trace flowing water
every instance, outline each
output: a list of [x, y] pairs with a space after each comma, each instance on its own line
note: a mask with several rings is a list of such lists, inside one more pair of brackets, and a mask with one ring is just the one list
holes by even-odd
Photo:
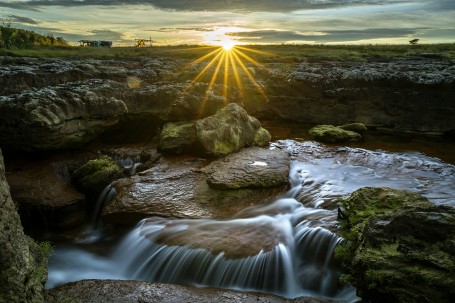
[[343, 239], [336, 235], [338, 225], [336, 207], [338, 198], [347, 196], [356, 189], [366, 186], [385, 186], [416, 191], [426, 196], [434, 203], [455, 206], [455, 167], [440, 160], [414, 152], [393, 153], [384, 151], [345, 147], [328, 147], [317, 143], [283, 140], [272, 144], [271, 148], [287, 149], [291, 157], [290, 190], [274, 202], [245, 209], [229, 220], [191, 219], [178, 219], [154, 217], [143, 220], [108, 254], [94, 253], [77, 244], [57, 246], [49, 264], [49, 279], [46, 286], [50, 288], [67, 282], [90, 278], [101, 279], [136, 279], [157, 282], [217, 287], [273, 293], [289, 298], [304, 296], [326, 297], [348, 302], [357, 300], [354, 287], [340, 285], [338, 281], [341, 272], [333, 258], [334, 249]]

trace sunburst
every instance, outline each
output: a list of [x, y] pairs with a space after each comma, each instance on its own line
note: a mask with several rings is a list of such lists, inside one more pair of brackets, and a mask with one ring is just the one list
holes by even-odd
[[226, 104], [228, 101], [228, 95], [229, 87], [237, 87], [242, 97], [246, 97], [246, 85], [252, 84], [257, 92], [263, 97], [264, 102], [268, 102], [268, 98], [262, 85], [256, 80], [255, 75], [256, 68], [267, 70], [267, 68], [252, 58], [247, 52], [254, 53], [268, 54], [245, 46], [236, 45], [234, 40], [227, 39], [218, 42], [218, 46], [211, 50], [206, 54], [191, 63], [191, 66], [197, 65], [201, 65], [199, 73], [194, 77], [193, 82], [208, 82], [208, 85], [200, 112], [201, 115], [204, 112], [206, 104], [213, 89], [215, 83], [223, 83], [223, 96]]

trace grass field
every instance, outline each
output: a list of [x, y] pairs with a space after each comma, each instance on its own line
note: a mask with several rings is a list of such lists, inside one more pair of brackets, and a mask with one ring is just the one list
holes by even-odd
[[[455, 43], [448, 44], [393, 45], [286, 45], [258, 45], [238, 46], [245, 53], [254, 59], [263, 63], [272, 62], [300, 62], [312, 60], [355, 61], [363, 62], [371, 58], [381, 58], [385, 59], [401, 57], [411, 57], [416, 56], [439, 57], [450, 59], [455, 59]], [[160, 56], [190, 59], [197, 59], [214, 50], [215, 46], [164, 46], [137, 48], [131, 47], [122, 47], [104, 48], [55, 46], [57, 47], [37, 47], [26, 49], [0, 49], [0, 56], [39, 57], [83, 57], [103, 59], [117, 59], [141, 56]]]

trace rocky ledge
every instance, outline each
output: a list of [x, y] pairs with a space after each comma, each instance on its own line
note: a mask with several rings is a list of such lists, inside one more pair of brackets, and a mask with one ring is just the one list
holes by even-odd
[[[249, 114], [261, 120], [280, 120], [296, 121], [309, 124], [329, 124], [338, 125], [354, 122], [360, 122], [371, 128], [432, 135], [452, 134], [455, 129], [455, 107], [452, 101], [455, 84], [455, 69], [452, 61], [437, 58], [391, 59], [387, 62], [315, 62], [284, 65], [268, 63], [263, 70], [246, 62], [246, 67], [256, 71], [254, 84], [243, 71], [237, 71], [243, 84], [242, 89], [235, 85], [225, 86], [219, 79], [213, 83], [200, 79], [193, 81], [203, 66], [199, 64], [188, 66], [191, 62], [182, 59], [162, 58], [138, 58], [126, 60], [62, 59], [41, 59], [0, 57], [0, 141], [0, 146], [5, 149], [40, 150], [74, 148], [101, 136], [122, 142], [150, 139], [168, 122], [194, 121], [211, 115], [228, 103], [234, 102], [243, 106]], [[208, 69], [207, 74], [215, 72]]]

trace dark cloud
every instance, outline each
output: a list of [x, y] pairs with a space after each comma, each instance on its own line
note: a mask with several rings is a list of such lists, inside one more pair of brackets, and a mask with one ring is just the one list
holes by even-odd
[[26, 17], [22, 16], [14, 15], [9, 15], [7, 16], [9, 20], [9, 21], [24, 24], [29, 24], [36, 25], [41, 23], [31, 18]]
[[[222, 11], [245, 12], [261, 11], [266, 12], [287, 12], [304, 9], [316, 9], [334, 7], [341, 7], [357, 5], [381, 5], [395, 3], [420, 2], [431, 2], [436, 0], [346, 0], [342, 1], [336, 0], [290, 0], [286, 1], [280, 0], [225, 0], [221, 1], [209, 0], [40, 0], [18, 1], [4, 1], [0, 2], [0, 6], [28, 10], [39, 10], [39, 7], [52, 6], [85, 6], [94, 5], [107, 6], [130, 5], [151, 5], [157, 8], [164, 9], [188, 11]], [[452, 5], [451, 0], [446, 3]]]
[[247, 32], [231, 32], [226, 34], [239, 41], [250, 43], [278, 43], [291, 41], [294, 42], [332, 42], [355, 41], [368, 39], [389, 38], [394, 38], [403, 37], [416, 34], [419, 29], [398, 29], [376, 28], [371, 29], [357, 30], [335, 30], [322, 32], [321, 35], [308, 34], [304, 34], [293, 31], [264, 30]]

